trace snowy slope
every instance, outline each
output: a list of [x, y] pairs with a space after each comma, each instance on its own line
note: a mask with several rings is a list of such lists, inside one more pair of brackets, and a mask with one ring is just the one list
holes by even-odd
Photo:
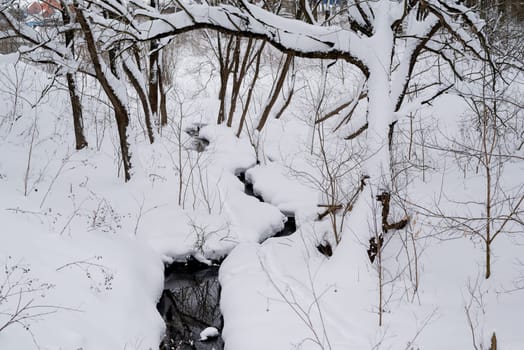
[[[155, 306], [163, 288], [163, 263], [194, 257], [205, 262], [221, 259], [239, 242], [258, 242], [282, 229], [285, 218], [278, 209], [243, 193], [243, 186], [234, 174], [255, 164], [254, 151], [245, 140], [237, 140], [228, 128], [205, 126], [200, 133], [210, 141], [209, 149], [200, 154], [187, 146], [180, 163], [171, 151], [177, 145], [167, 137], [153, 146], [145, 145], [139, 128], [135, 136], [134, 155], [135, 177], [127, 185], [117, 176], [114, 155], [119, 153], [112, 139], [115, 132], [110, 114], [105, 114], [96, 97], [97, 91], [85, 98], [86, 133], [91, 146], [79, 152], [73, 150], [72, 128], [66, 90], [54, 87], [42, 99], [40, 94], [52, 80], [46, 73], [18, 61], [15, 56], [2, 57], [0, 71], [2, 75], [0, 99], [3, 105], [0, 146], [0, 259], [7, 272], [0, 280], [0, 328], [9, 323], [0, 333], [0, 349], [40, 348], [53, 349], [148, 349], [157, 347], [162, 337], [164, 325]], [[184, 184], [178, 187], [178, 164], [183, 165]], [[181, 142], [190, 143], [192, 138], [184, 133]]]

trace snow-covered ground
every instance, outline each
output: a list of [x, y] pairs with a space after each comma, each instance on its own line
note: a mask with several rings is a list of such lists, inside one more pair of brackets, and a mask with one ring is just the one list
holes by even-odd
[[[11, 323], [0, 333], [0, 349], [16, 349], [36, 347], [55, 349], [142, 349], [157, 348], [163, 333], [164, 324], [156, 309], [156, 303], [163, 289], [163, 263], [194, 257], [204, 262], [221, 259], [239, 242], [259, 242], [281, 230], [286, 218], [277, 208], [244, 194], [244, 185], [234, 175], [255, 164], [255, 153], [246, 139], [238, 140], [228, 128], [209, 126], [202, 129], [199, 134], [211, 142], [206, 152], [199, 153], [191, 149], [192, 138], [184, 133], [176, 141], [186, 145], [179, 163], [174, 150], [178, 144], [166, 137], [152, 147], [138, 140], [134, 152], [134, 179], [126, 184], [116, 176], [115, 153], [110, 115], [102, 116], [96, 104], [87, 103], [86, 124], [95, 125], [86, 129], [92, 147], [78, 152], [73, 149], [70, 114], [66, 90], [53, 88], [40, 102], [40, 93], [51, 80], [46, 73], [16, 61], [16, 57], [3, 56], [0, 70], [2, 75], [1, 92], [3, 108], [0, 149], [0, 183], [1, 203], [0, 260], [6, 272], [0, 280], [0, 325]], [[178, 185], [179, 168], [184, 175], [184, 184]]]
[[[270, 239], [261, 245], [243, 244], [231, 253], [221, 267], [220, 280], [223, 289], [221, 304], [226, 321], [223, 336], [229, 349], [241, 349], [248, 344], [251, 349], [473, 349], [475, 344], [480, 350], [489, 348], [492, 335], [495, 331], [499, 347], [507, 349], [521, 349], [524, 345], [519, 317], [524, 311], [522, 277], [523, 227], [514, 226], [515, 231], [499, 237], [493, 244], [493, 274], [489, 280], [484, 279], [484, 248], [479, 238], [464, 229], [446, 229], [440, 220], [422, 215], [413, 208], [407, 208], [412, 220], [407, 230], [392, 232], [386, 237], [383, 258], [383, 325], [378, 325], [379, 283], [377, 265], [370, 265], [366, 250], [369, 245], [359, 239], [359, 231], [369, 230], [367, 222], [347, 227], [341, 242], [328, 259], [315, 248], [331, 232], [328, 224], [316, 221], [304, 208], [314, 208], [322, 194], [312, 195], [311, 182], [300, 176], [302, 168], [281, 180], [283, 169], [295, 164], [304, 142], [289, 142], [298, 132], [297, 120], [273, 121], [267, 131], [284, 130], [279, 137], [280, 166], [272, 162], [251, 169], [248, 174], [257, 192], [282, 209], [297, 211], [297, 233], [289, 237]], [[478, 172], [466, 173], [457, 168], [452, 156], [437, 150], [426, 153], [430, 167], [425, 173], [411, 174], [409, 187], [401, 190], [410, 203], [433, 210], [438, 206], [442, 211], [451, 215], [468, 215], [468, 204], [482, 201], [485, 192], [482, 177]], [[439, 130], [453, 136], [459, 130], [457, 122], [467, 110], [461, 98], [453, 95], [443, 95], [432, 107], [421, 111], [428, 135]], [[518, 189], [523, 185], [524, 163], [508, 161], [500, 178], [505, 189]], [[301, 154], [302, 161], [310, 165], [314, 163], [311, 154]], [[307, 126], [303, 126], [303, 135], [307, 135]], [[267, 144], [268, 148], [275, 149], [275, 144]], [[423, 150], [418, 142], [418, 155]], [[314, 168], [307, 173], [313, 177]], [[302, 191], [305, 185], [310, 191]]]
[[[165, 327], [155, 307], [163, 288], [163, 264], [192, 256], [205, 263], [227, 257], [220, 268], [221, 306], [225, 322], [222, 334], [228, 350], [347, 349], [487, 349], [494, 331], [500, 349], [517, 350], [524, 348], [520, 319], [524, 312], [523, 227], [494, 241], [492, 275], [488, 281], [483, 278], [484, 249], [479, 239], [466, 230], [446, 230], [443, 221], [419, 214], [413, 205], [392, 213], [396, 218], [411, 217], [407, 230], [391, 231], [385, 240], [380, 282], [376, 263], [371, 265], [366, 250], [370, 243], [359, 238], [369, 231], [368, 223], [358, 219], [358, 206], [341, 231], [341, 242], [337, 247], [328, 217], [318, 222], [319, 205], [328, 201], [322, 155], [309, 146], [318, 144], [320, 136], [311, 130], [321, 74], [318, 61], [301, 60], [297, 67], [299, 90], [287, 112], [278, 120], [270, 120], [260, 134], [250, 125], [250, 134], [235, 138], [236, 127], [216, 126], [216, 74], [202, 53], [186, 44], [176, 52], [174, 79], [175, 93], [170, 93], [170, 126], [149, 146], [137, 117], [132, 122], [134, 177], [126, 184], [118, 175], [116, 132], [108, 108], [96, 100], [99, 92], [88, 83], [83, 87], [88, 149], [75, 152], [67, 91], [60, 84], [41, 96], [50, 79], [47, 73], [18, 61], [14, 56], [0, 56], [0, 157], [0, 265], [0, 328], [14, 315], [14, 322], [0, 331], [0, 350], [28, 349], [157, 349]], [[459, 136], [459, 120], [468, 108], [459, 97], [447, 93], [416, 115], [417, 134], [413, 143], [413, 164], [425, 169], [400, 172], [411, 180], [397, 192], [419, 208], [438, 208], [455, 215], [475, 215], [465, 203], [483, 200], [483, 180], [479, 173], [459, 169], [453, 156], [429, 147], [435, 135]], [[358, 185], [359, 140], [343, 140], [352, 130], [333, 131], [329, 121], [323, 137], [327, 159], [331, 157], [340, 175], [339, 190]], [[329, 73], [327, 106], [356, 91], [358, 84], [339, 62]], [[522, 187], [523, 161], [508, 163], [501, 178], [505, 189]], [[193, 141], [184, 129], [203, 123], [198, 135], [210, 142], [202, 153], [189, 146]], [[288, 237], [266, 239], [282, 229], [286, 217], [282, 213], [295, 215], [298, 232]], [[243, 193], [244, 186], [235, 175], [243, 171], [265, 203]], [[269, 88], [275, 72], [271, 64], [263, 67], [260, 84]], [[409, 119], [399, 122], [399, 144], [408, 142]], [[316, 246], [329, 242], [334, 252], [329, 258], [320, 253]], [[363, 118], [366, 106], [357, 106], [355, 118]], [[382, 323], [379, 327], [379, 292], [382, 297]], [[260, 107], [265, 96], [257, 96], [255, 104]]]

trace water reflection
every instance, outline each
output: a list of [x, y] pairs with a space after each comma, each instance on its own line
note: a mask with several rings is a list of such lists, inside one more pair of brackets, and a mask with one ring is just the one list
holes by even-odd
[[221, 338], [212, 339], [204, 342], [199, 340], [201, 331], [208, 327], [214, 327], [221, 331], [223, 326], [223, 322], [219, 307], [220, 287], [218, 280], [218, 266], [206, 267], [193, 263], [187, 264], [173, 264], [166, 272], [167, 276], [165, 284], [165, 289], [157, 306], [166, 323], [166, 334], [159, 350], [184, 350], [188, 349], [207, 350], [223, 350], [223, 342]]
[[[165, 288], [157, 307], [166, 324], [166, 334], [159, 350], [187, 350], [191, 349], [202, 350], [221, 350], [225, 347], [223, 341], [220, 337], [203, 342], [199, 340], [201, 331], [208, 327], [215, 327], [221, 332], [223, 325], [223, 320], [219, 309], [220, 287], [218, 280], [218, 266], [207, 266], [192, 259], [185, 263], [175, 263], [169, 266], [166, 270]], [[296, 231], [295, 218], [291, 212], [282, 231], [278, 232], [273, 236], [278, 237], [288, 236]], [[263, 202], [263, 198], [255, 194], [252, 184], [246, 181], [244, 172], [237, 176], [244, 183], [246, 194], [257, 198]], [[199, 129], [195, 131], [186, 131], [192, 136], [198, 135]]]

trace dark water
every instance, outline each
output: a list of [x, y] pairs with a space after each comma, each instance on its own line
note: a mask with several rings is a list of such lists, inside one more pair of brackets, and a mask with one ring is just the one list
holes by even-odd
[[196, 151], [200, 153], [201, 152], [205, 151], [210, 142], [206, 138], [202, 137], [200, 137], [200, 132], [201, 128], [205, 126], [207, 124], [193, 124], [184, 130], [188, 135], [192, 137], [191, 143], [187, 147]]
[[223, 342], [220, 337], [206, 341], [200, 341], [200, 332], [207, 327], [215, 327], [221, 332], [223, 325], [223, 320], [219, 309], [220, 287], [218, 280], [218, 266], [208, 266], [192, 260], [188, 263], [174, 263], [166, 269], [165, 289], [157, 306], [166, 323], [166, 335], [160, 347], [161, 350], [184, 350], [188, 349], [209, 350], [223, 350]]
[[[185, 263], [174, 263], [166, 268], [165, 275], [165, 288], [157, 306], [159, 312], [166, 322], [166, 334], [160, 346], [160, 350], [221, 350], [225, 347], [221, 337], [200, 342], [200, 332], [207, 327], [216, 327], [221, 334], [223, 326], [223, 319], [219, 309], [220, 289], [218, 278], [219, 262], [212, 266], [208, 266], [191, 259]], [[274, 237], [288, 236], [296, 231], [295, 217], [288, 216], [283, 230], [275, 234]], [[254, 192], [253, 185], [246, 181], [245, 174], [241, 172], [238, 176], [240, 181], [244, 183], [246, 195], [254, 196], [263, 202], [263, 198]], [[197, 136], [199, 130], [195, 130]]]
[[273, 237], [283, 237], [288, 236], [295, 232], [296, 230], [296, 224], [294, 216], [287, 216], [287, 220], [285, 224], [283, 229], [274, 235]]
[[262, 196], [259, 195], [255, 193], [254, 189], [253, 184], [247, 181], [245, 176], [245, 172], [242, 172], [238, 174], [237, 177], [244, 185], [244, 191], [247, 195], [252, 196], [256, 198], [260, 201], [262, 202], [264, 201], [262, 197]]
[[[287, 220], [283, 229], [275, 234], [273, 237], [282, 237], [290, 235], [296, 231], [296, 224], [295, 219], [293, 214], [291, 215], [287, 215]], [[253, 184], [247, 181], [245, 176], [245, 172], [239, 173], [237, 177], [244, 185], [244, 191], [247, 195], [252, 196], [258, 199], [259, 201], [264, 202], [263, 197], [255, 192], [254, 189]]]

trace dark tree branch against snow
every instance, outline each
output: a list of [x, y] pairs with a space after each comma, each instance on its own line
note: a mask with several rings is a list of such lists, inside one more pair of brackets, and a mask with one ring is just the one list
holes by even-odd
[[[120, 96], [119, 79], [103, 68], [106, 64], [99, 53], [107, 52], [113, 57], [109, 65], [115, 72], [116, 56], [142, 42], [154, 42], [163, 38], [172, 38], [181, 33], [204, 28], [265, 41], [292, 57], [345, 60], [359, 69], [366, 78], [368, 106], [366, 137], [369, 148], [369, 156], [363, 171], [371, 176], [370, 183], [380, 185], [381, 190], [389, 189], [389, 164], [387, 147], [382, 147], [391, 134], [390, 127], [404, 113], [403, 106], [415, 66], [421, 54], [439, 52], [436, 48], [450, 48], [470, 52], [478, 58], [490, 58], [485, 51], [486, 42], [481, 32], [483, 22], [466, 7], [447, 0], [430, 0], [357, 2], [348, 7], [349, 29], [338, 26], [324, 26], [282, 17], [245, 1], [237, 1], [238, 6], [222, 5], [218, 6], [178, 4], [183, 10], [173, 14], [163, 14], [156, 8], [137, 1], [132, 1], [127, 4], [113, 0], [94, 2], [80, 0], [75, 3], [77, 20], [83, 17], [82, 29], [84, 34], [88, 28], [97, 34], [88, 46], [101, 51], [96, 55], [92, 52], [91, 62], [107, 94], [113, 92], [112, 101], [124, 109]], [[10, 25], [11, 29], [2, 37], [19, 36], [31, 45], [24, 52], [40, 55], [40, 61], [54, 61], [73, 70], [79, 66], [58, 36], [44, 36], [26, 25], [15, 23], [7, 7], [3, 7], [0, 14]], [[410, 104], [410, 108], [415, 109], [430, 101], [427, 97]], [[131, 62], [128, 58], [125, 71], [132, 73]], [[138, 88], [143, 85], [137, 77], [133, 76], [135, 84]], [[154, 105], [150, 103], [145, 108], [155, 114]], [[70, 32], [70, 27], [57, 30]], [[124, 163], [131, 161], [124, 156]], [[124, 127], [119, 134], [125, 134]]]
[[172, 36], [189, 31], [199, 29], [212, 29], [231, 34], [244, 36], [267, 41], [281, 51], [299, 57], [326, 59], [343, 59], [359, 67], [363, 72], [367, 73], [367, 65], [354, 53], [359, 51], [360, 39], [356, 33], [338, 28], [322, 27], [305, 23], [297, 20], [284, 18], [251, 4], [245, 4], [243, 9], [226, 5], [218, 6], [196, 5], [187, 5], [183, 11], [167, 15], [141, 9], [135, 11], [135, 17], [148, 19], [139, 26], [141, 30], [137, 35], [144, 41]]
[[[261, 0], [29, 0], [0, 0], [0, 289], [0, 349], [164, 349], [189, 346], [234, 350], [307, 349], [483, 349], [519, 349], [524, 342], [517, 320], [524, 312], [524, 263], [521, 259], [524, 245], [524, 132], [523, 61], [524, 23], [497, 10], [481, 16], [465, 6], [479, 0]], [[52, 6], [54, 13], [43, 15], [44, 6]]]
[[82, 9], [75, 2], [75, 12], [79, 23], [82, 29], [87, 45], [87, 50], [91, 59], [97, 78], [106, 94], [110, 100], [114, 109], [114, 113], [118, 130], [121, 154], [124, 167], [124, 175], [125, 181], [131, 180], [131, 154], [127, 136], [127, 131], [129, 123], [129, 113], [126, 106], [124, 94], [125, 90], [120, 81], [115, 75], [115, 62], [110, 62], [112, 67], [108, 68], [98, 50], [92, 29], [86, 18]]

